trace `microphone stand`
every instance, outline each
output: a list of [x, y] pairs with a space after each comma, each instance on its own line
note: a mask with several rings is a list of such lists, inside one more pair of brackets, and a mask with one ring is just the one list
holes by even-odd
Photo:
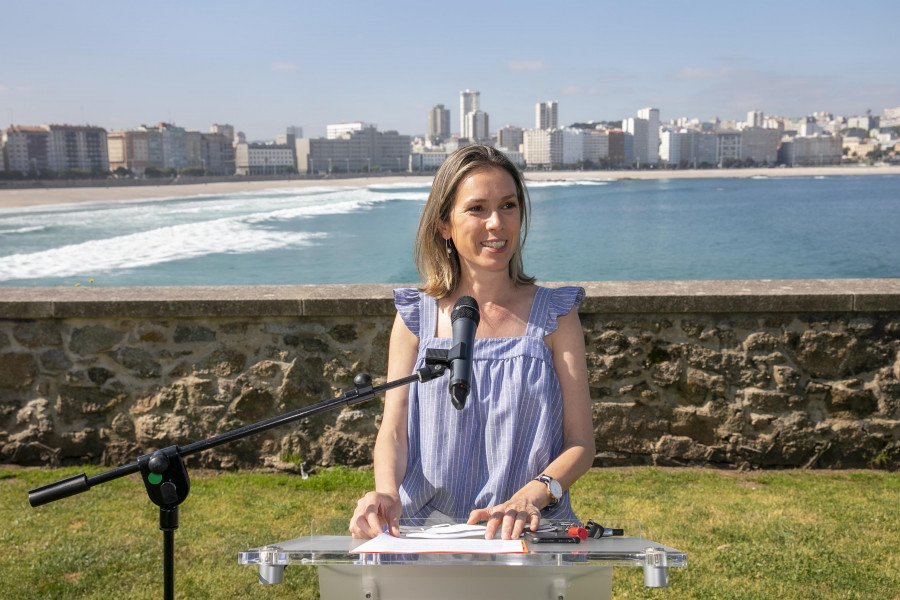
[[199, 452], [339, 407], [354, 405], [373, 399], [377, 393], [417, 381], [423, 383], [442, 376], [453, 360], [466, 355], [465, 344], [458, 344], [449, 350], [426, 349], [425, 366], [409, 376], [373, 387], [371, 377], [363, 372], [354, 377], [354, 388], [337, 397], [330, 399], [184, 446], [171, 446], [139, 457], [137, 461], [88, 477], [83, 473], [28, 491], [28, 498], [32, 508], [87, 491], [92, 487], [134, 473], [140, 473], [150, 500], [159, 506], [159, 528], [163, 533], [163, 566], [164, 600], [174, 600], [174, 532], [178, 527], [178, 506], [187, 498], [190, 486], [188, 473], [182, 457]]

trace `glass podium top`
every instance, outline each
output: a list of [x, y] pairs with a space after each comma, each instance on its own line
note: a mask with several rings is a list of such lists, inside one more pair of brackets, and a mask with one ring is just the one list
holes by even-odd
[[[393, 554], [385, 553], [361, 553], [353, 551], [366, 541], [348, 536], [346, 519], [313, 520], [310, 527], [310, 535], [239, 552], [238, 559], [239, 564], [267, 566], [352, 564], [357, 565], [403, 565], [407, 564], [450, 565], [524, 565], [567, 566], [590, 565], [647, 567], [651, 562], [654, 566], [679, 567], [687, 566], [687, 554], [643, 537], [640, 524], [636, 521], [609, 521], [602, 524], [609, 529], [621, 529], [623, 535], [586, 539], [578, 543], [533, 543], [526, 540], [524, 553], [456, 553], [434, 552]], [[421, 523], [401, 522], [401, 535], [423, 528]]]

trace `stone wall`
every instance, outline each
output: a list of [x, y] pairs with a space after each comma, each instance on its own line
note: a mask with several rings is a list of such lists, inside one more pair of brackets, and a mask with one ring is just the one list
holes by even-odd
[[[857, 467], [897, 469], [900, 461], [900, 280], [865, 280], [583, 283], [588, 295], [580, 310], [585, 332], [598, 465], [642, 464], [836, 468]], [[193, 442], [336, 396], [353, 387], [353, 375], [364, 371], [383, 384], [393, 308], [389, 286], [326, 286], [0, 289], [0, 460], [7, 463], [53, 465], [94, 462], [110, 466], [127, 463], [156, 448]], [[225, 468], [266, 466], [289, 470], [334, 464], [368, 465], [380, 417], [381, 399], [325, 413], [188, 457], [190, 465]]]

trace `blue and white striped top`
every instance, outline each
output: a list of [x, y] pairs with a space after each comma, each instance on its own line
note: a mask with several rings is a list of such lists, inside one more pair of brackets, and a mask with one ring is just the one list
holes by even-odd
[[[543, 338], [558, 328], [557, 318], [568, 313], [582, 301], [585, 291], [579, 287], [548, 288], [538, 287], [534, 298], [525, 336], [512, 338], [475, 338], [471, 390], [464, 409], [458, 410], [451, 405], [446, 376], [426, 383], [415, 383], [410, 386], [408, 420], [409, 449], [405, 476], [400, 491], [404, 518], [426, 519], [436, 511], [457, 520], [465, 520], [473, 509], [488, 507], [507, 500], [528, 481], [539, 475], [561, 452], [563, 442], [562, 401], [559, 380], [553, 365], [552, 353]], [[424, 366], [426, 348], [449, 349], [453, 339], [435, 337], [437, 326], [437, 300], [411, 288], [394, 290], [395, 305], [405, 324], [419, 339], [416, 369]], [[557, 505], [541, 516], [549, 519], [575, 520], [567, 491]]]

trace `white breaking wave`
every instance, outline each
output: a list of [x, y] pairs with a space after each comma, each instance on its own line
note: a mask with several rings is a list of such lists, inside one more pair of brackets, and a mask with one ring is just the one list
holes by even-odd
[[30, 233], [44, 230], [47, 227], [43, 226], [27, 226], [25, 227], [16, 228], [10, 229], [4, 229], [0, 230], [0, 235], [13, 234]]
[[[25, 234], [51, 228], [67, 232], [68, 244], [28, 253], [16, 253], [0, 257], [0, 281], [92, 274], [139, 267], [214, 254], [241, 254], [296, 247], [311, 243], [328, 234], [275, 230], [273, 224], [320, 216], [346, 214], [369, 209], [380, 203], [394, 201], [426, 201], [428, 190], [384, 193], [360, 187], [281, 189], [216, 196], [183, 198], [164, 203], [138, 204], [111, 204], [61, 211], [22, 212], [0, 219], [0, 232]], [[15, 251], [14, 242], [10, 238], [6, 251]], [[5, 249], [0, 239], [0, 254]]]
[[366, 186], [367, 189], [380, 190], [419, 188], [430, 189], [432, 183], [412, 182], [407, 183], [400, 183], [378, 184], [373, 184]]
[[140, 267], [218, 253], [235, 254], [258, 252], [274, 249], [303, 246], [328, 234], [322, 233], [282, 232], [252, 227], [238, 219], [221, 219], [207, 222], [179, 225], [100, 240], [93, 240], [28, 254], [17, 254], [0, 258], [0, 280], [25, 279], [101, 273], [119, 269]]
[[530, 180], [526, 180], [526, 187], [530, 189], [535, 188], [558, 187], [587, 186], [603, 186], [607, 185], [611, 182], [607, 180], [582, 179], [584, 180], [542, 180], [538, 181]]

